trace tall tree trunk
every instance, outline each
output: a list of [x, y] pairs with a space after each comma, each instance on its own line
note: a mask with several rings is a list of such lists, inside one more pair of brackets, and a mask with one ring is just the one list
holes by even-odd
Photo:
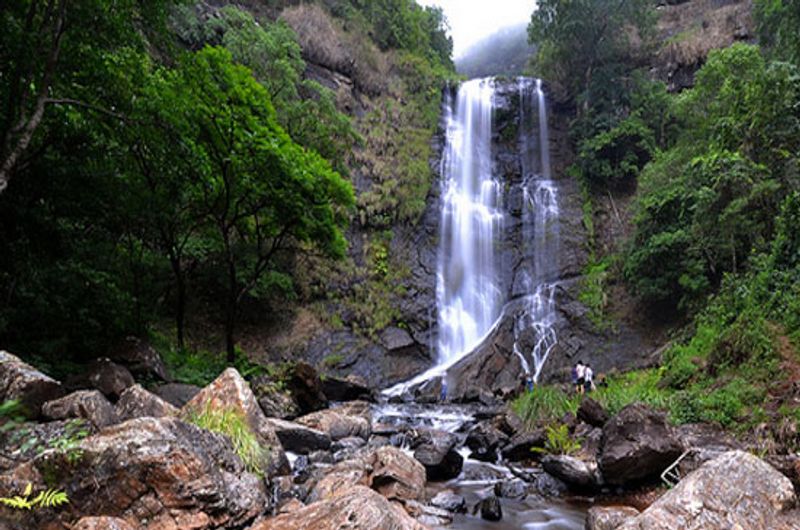
[[185, 322], [186, 300], [186, 286], [183, 274], [178, 265], [179, 270], [176, 274], [176, 284], [177, 290], [176, 311], [175, 315], [176, 323], [177, 341], [180, 349], [185, 348]]

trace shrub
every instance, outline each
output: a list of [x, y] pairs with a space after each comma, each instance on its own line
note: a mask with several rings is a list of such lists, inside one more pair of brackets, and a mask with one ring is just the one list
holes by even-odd
[[555, 426], [549, 424], [546, 428], [546, 438], [544, 447], [535, 447], [531, 449], [533, 452], [540, 453], [558, 455], [570, 455], [580, 451], [581, 445], [579, 440], [571, 438], [569, 432], [567, 425], [563, 424], [559, 424]]

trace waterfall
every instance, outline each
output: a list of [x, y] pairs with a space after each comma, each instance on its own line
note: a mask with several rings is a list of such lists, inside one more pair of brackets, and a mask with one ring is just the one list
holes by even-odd
[[[550, 353], [558, 341], [555, 325], [556, 318], [555, 303], [556, 282], [559, 271], [559, 225], [558, 189], [555, 182], [551, 180], [548, 128], [545, 97], [540, 81], [522, 78], [518, 79], [520, 103], [520, 148], [523, 177], [523, 229], [522, 248], [524, 259], [520, 270], [522, 290], [524, 297], [524, 309], [516, 318], [514, 329], [515, 340], [514, 351], [519, 358], [524, 370], [534, 383], [538, 381], [542, 369]], [[534, 92], [537, 111], [534, 115]]]
[[499, 317], [504, 300], [497, 273], [495, 248], [501, 231], [504, 216], [501, 203], [501, 188], [492, 171], [492, 153], [491, 148], [494, 81], [489, 78], [464, 82], [458, 90], [455, 107], [448, 105], [447, 143], [442, 163], [443, 187], [443, 203], [440, 232], [441, 236], [437, 280], [437, 299], [439, 334], [437, 349], [439, 365], [450, 364], [475, 348]]
[[508, 287], [500, 280], [500, 246], [503, 239], [505, 212], [502, 197], [509, 190], [521, 193], [523, 201], [521, 240], [522, 264], [516, 272], [512, 295], [522, 298], [522, 312], [516, 312], [514, 324], [514, 349], [528, 375], [536, 382], [547, 358], [557, 343], [555, 297], [558, 276], [559, 226], [558, 186], [551, 178], [548, 131], [545, 95], [540, 81], [521, 77], [518, 81], [520, 106], [518, 146], [522, 173], [522, 184], [499, 181], [493, 170], [492, 142], [495, 83], [493, 79], [472, 80], [461, 84], [454, 99], [448, 92], [444, 104], [444, 122], [446, 126], [446, 142], [441, 164], [442, 186], [442, 204], [436, 290], [438, 335], [436, 346], [437, 364], [426, 372], [384, 391], [388, 395], [397, 395], [418, 384], [441, 376], [444, 385], [448, 369], [475, 349], [502, 320]]

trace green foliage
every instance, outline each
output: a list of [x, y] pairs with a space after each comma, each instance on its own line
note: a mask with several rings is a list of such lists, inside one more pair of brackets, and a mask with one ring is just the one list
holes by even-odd
[[662, 389], [660, 384], [661, 376], [661, 370], [648, 370], [634, 371], [622, 374], [612, 375], [606, 378], [605, 384], [598, 387], [597, 391], [592, 394], [593, 398], [603, 405], [610, 414], [615, 414], [628, 405], [638, 402], [644, 403], [658, 409], [662, 409], [668, 406], [670, 392]]
[[577, 439], [573, 439], [570, 435], [568, 426], [564, 424], [558, 424], [554, 425], [546, 425], [545, 430], [546, 437], [544, 447], [533, 447], [531, 450], [536, 453], [558, 455], [571, 455], [577, 453], [581, 448], [581, 442]]
[[69, 502], [67, 495], [64, 491], [51, 489], [42, 490], [38, 495], [31, 499], [32, 490], [33, 484], [29, 483], [21, 496], [17, 495], [9, 498], [5, 497], [0, 497], [0, 503], [8, 507], [15, 509], [33, 510], [34, 509], [58, 507]]
[[527, 392], [517, 398], [512, 404], [513, 411], [530, 427], [549, 424], [561, 420], [566, 413], [576, 413], [580, 400], [580, 396], [570, 396], [557, 387], [536, 385], [531, 392]]
[[191, 412], [188, 417], [188, 421], [204, 429], [221, 434], [229, 438], [233, 445], [234, 450], [242, 461], [247, 471], [263, 477], [269, 465], [269, 455], [268, 448], [263, 447], [247, 423], [246, 419], [240, 411], [234, 409], [224, 410], [213, 409], [209, 406], [202, 410]]
[[651, 158], [655, 150], [655, 139], [652, 131], [639, 117], [630, 117], [623, 120], [611, 129], [601, 132], [582, 143], [578, 161], [590, 186], [603, 188], [608, 187], [630, 188], [635, 181], [640, 170]]
[[794, 0], [754, 0], [754, 11], [757, 25], [759, 40], [762, 46], [768, 47], [774, 56], [783, 60], [791, 61], [796, 64], [800, 63], [800, 37], [796, 29], [800, 26], [800, 6]]
[[609, 320], [605, 312], [607, 301], [607, 283], [610, 272], [609, 269], [612, 260], [609, 257], [598, 262], [588, 262], [584, 270], [581, 285], [581, 289], [578, 296], [580, 302], [584, 304], [589, 310], [588, 316], [597, 329], [606, 329], [610, 324]]
[[634, 54], [632, 37], [636, 36], [646, 42], [652, 31], [655, 13], [652, 2], [641, 0], [618, 2], [611, 0], [544, 0], [537, 3], [537, 9], [533, 12], [528, 30], [530, 42], [538, 46], [535, 65], [537, 73], [560, 84], [569, 95], [587, 106], [596, 106], [599, 102], [608, 100], [602, 92], [616, 90], [622, 80], [618, 75]]

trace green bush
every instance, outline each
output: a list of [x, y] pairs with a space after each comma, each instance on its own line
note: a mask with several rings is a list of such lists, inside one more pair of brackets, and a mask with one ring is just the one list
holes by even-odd
[[570, 435], [568, 426], [564, 424], [548, 425], [545, 430], [546, 436], [544, 447], [532, 447], [532, 452], [555, 455], [571, 455], [578, 452], [581, 448], [581, 443], [578, 439], [573, 439]]

